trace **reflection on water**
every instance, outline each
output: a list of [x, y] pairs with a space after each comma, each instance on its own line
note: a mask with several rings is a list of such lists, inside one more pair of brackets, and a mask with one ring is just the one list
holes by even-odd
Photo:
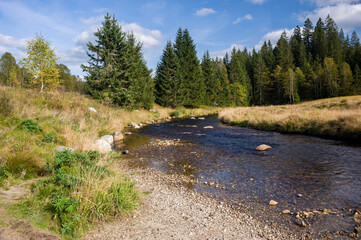
[[[354, 224], [353, 220], [345, 209], [361, 209], [361, 147], [346, 145], [341, 142], [305, 136], [281, 134], [227, 126], [222, 124], [217, 118], [210, 117], [205, 120], [196, 120], [186, 119], [157, 125], [147, 126], [126, 140], [126, 147], [131, 148], [132, 156], [145, 159], [140, 165], [157, 169], [166, 173], [177, 173], [186, 175], [204, 182], [213, 182], [225, 188], [220, 188], [198, 184], [189, 184], [193, 189], [213, 197], [236, 204], [241, 203], [249, 209], [255, 215], [264, 220], [279, 225], [283, 225], [295, 231], [316, 233], [341, 231], [352, 232]], [[304, 230], [294, 225], [292, 217], [278, 214], [284, 209], [288, 209], [292, 212], [320, 210], [325, 208], [330, 209], [336, 214], [332, 215], [324, 215], [308, 220], [312, 226]], [[273, 147], [269, 151], [259, 152], [254, 149], [261, 144], [266, 144]], [[267, 205], [271, 199], [278, 201], [277, 207], [271, 208]], [[214, 126], [214, 129], [203, 129], [204, 126]]]

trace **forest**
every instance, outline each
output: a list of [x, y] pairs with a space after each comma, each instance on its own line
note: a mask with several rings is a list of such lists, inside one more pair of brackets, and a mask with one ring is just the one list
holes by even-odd
[[[197, 56], [196, 46], [188, 29], [178, 28], [174, 43], [168, 41], [153, 76], [151, 70], [147, 68], [142, 52], [142, 45], [132, 33], [125, 33], [115, 17], [107, 14], [101, 26], [94, 34], [96, 41], [87, 43], [89, 63], [81, 66], [86, 75], [84, 82], [77, 76], [72, 75], [68, 67], [63, 64], [56, 64], [55, 71], [60, 84], [55, 87], [59, 90], [86, 93], [104, 102], [131, 109], [142, 108], [151, 109], [154, 102], [164, 107], [237, 106], [288, 104], [323, 98], [361, 94], [361, 50], [360, 41], [355, 31], [351, 36], [344, 33], [329, 15], [324, 21], [320, 18], [314, 27], [310, 19], [306, 20], [303, 27], [296, 26], [290, 38], [284, 31], [274, 47], [270, 41], [265, 41], [259, 50], [238, 49], [234, 48], [222, 58], [213, 58], [207, 50], [200, 61]], [[38, 77], [29, 71], [23, 60], [18, 64], [11, 53], [4, 53], [0, 60], [0, 83], [7, 86], [36, 88], [32, 80]], [[45, 90], [53, 90], [49, 80], [45, 85]]]

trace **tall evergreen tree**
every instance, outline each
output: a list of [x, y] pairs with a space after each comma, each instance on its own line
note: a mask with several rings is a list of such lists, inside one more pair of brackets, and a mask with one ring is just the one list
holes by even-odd
[[313, 25], [310, 19], [308, 18], [307, 18], [304, 24], [304, 27], [302, 31], [302, 36], [303, 42], [305, 46], [307, 52], [312, 52], [312, 41]]
[[283, 69], [287, 69], [291, 68], [291, 70], [294, 66], [294, 60], [293, 58], [291, 49], [288, 43], [288, 39], [285, 31], [281, 35], [280, 39], [278, 41], [274, 51], [275, 51], [276, 61], [277, 59], [277, 64], [281, 66]]
[[325, 28], [324, 23], [320, 17], [315, 27], [314, 32], [312, 36], [312, 53], [314, 58], [316, 59], [317, 57], [322, 60], [327, 56], [328, 51], [327, 44], [327, 40], [325, 32]]
[[179, 66], [178, 59], [175, 53], [171, 42], [168, 41], [166, 47], [163, 52], [160, 63], [158, 64], [156, 72], [155, 81], [156, 98], [156, 102], [162, 106], [171, 107], [176, 107], [179, 103], [178, 97], [179, 83]]
[[219, 105], [217, 101], [218, 101], [217, 95], [218, 95], [220, 88], [220, 84], [219, 80], [216, 76], [216, 72], [219, 64], [211, 59], [208, 51], [207, 50], [203, 57], [201, 65], [204, 82], [206, 87], [205, 96], [205, 100], [204, 102], [206, 105], [215, 106]]
[[341, 43], [340, 39], [337, 25], [332, 18], [328, 15], [326, 19], [326, 35], [328, 43], [328, 52], [327, 56], [333, 58], [335, 62], [337, 65], [341, 64], [342, 58], [342, 54]]
[[153, 102], [153, 84], [150, 75], [150, 71], [146, 68], [145, 63], [142, 57], [141, 48], [141, 44], [137, 42], [132, 34], [128, 35], [123, 32], [115, 17], [111, 17], [108, 13], [104, 18], [102, 25], [94, 35], [96, 37], [95, 44], [89, 42], [87, 45], [88, 49], [87, 53], [89, 57], [88, 66], [82, 65], [83, 70], [88, 74], [85, 78], [87, 82], [87, 87], [89, 92], [93, 97], [122, 106], [130, 108], [144, 107], [147, 108], [151, 107]]
[[22, 76], [20, 68], [17, 64], [15, 59], [10, 52], [5, 52], [2, 56], [0, 60], [0, 70], [2, 77], [0, 80], [3, 84], [8, 86], [17, 87], [21, 85], [22, 80]]
[[174, 44], [176, 54], [178, 57], [180, 65], [180, 94], [182, 97], [182, 105], [187, 106], [193, 107], [197, 107], [204, 103], [205, 88], [204, 81], [201, 74], [201, 69], [197, 55], [196, 48], [190, 35], [187, 29], [183, 31], [179, 28], [177, 35], [175, 45]]

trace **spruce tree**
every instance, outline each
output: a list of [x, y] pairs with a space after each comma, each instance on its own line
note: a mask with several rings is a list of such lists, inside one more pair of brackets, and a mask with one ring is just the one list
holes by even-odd
[[180, 66], [180, 92], [182, 104], [184, 106], [194, 107], [198, 107], [204, 103], [205, 87], [203, 77], [202, 77], [200, 64], [197, 55], [196, 48], [190, 35], [186, 28], [183, 32], [180, 27], [177, 33], [176, 41], [174, 46], [176, 54], [178, 58]]
[[314, 32], [312, 36], [312, 53], [315, 60], [317, 57], [322, 60], [327, 56], [328, 52], [327, 40], [325, 32], [325, 28], [324, 23], [320, 17], [319, 19], [314, 30]]
[[161, 106], [170, 107], [176, 107], [179, 102], [178, 98], [179, 80], [179, 66], [178, 59], [175, 53], [171, 42], [169, 40], [162, 54], [161, 60], [157, 67], [155, 79], [156, 102]]
[[304, 24], [304, 27], [302, 31], [302, 36], [303, 42], [305, 46], [307, 52], [312, 52], [312, 38], [313, 26], [311, 20], [308, 18], [307, 18]]
[[337, 25], [332, 18], [328, 15], [326, 19], [326, 34], [328, 45], [328, 52], [327, 56], [333, 58], [335, 62], [337, 65], [341, 64], [342, 58], [342, 54], [341, 43], [340, 39]]
[[216, 73], [218, 66], [216, 62], [211, 59], [208, 51], [207, 50], [202, 59], [201, 67], [202, 69], [202, 73], [205, 85], [206, 87], [204, 104], [211, 106], [215, 106], [219, 105], [217, 96], [219, 92], [220, 88], [220, 84], [219, 80], [216, 75]]
[[277, 62], [277, 64], [281, 66], [283, 69], [287, 69], [291, 68], [291, 70], [294, 66], [294, 60], [293, 58], [291, 49], [288, 43], [288, 39], [286, 35], [286, 32], [283, 32], [281, 35], [280, 39], [279, 39], [275, 48], [276, 49], [274, 49]]

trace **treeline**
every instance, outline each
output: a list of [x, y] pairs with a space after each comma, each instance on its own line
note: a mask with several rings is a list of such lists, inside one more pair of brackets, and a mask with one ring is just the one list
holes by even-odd
[[[34, 86], [32, 81], [32, 77], [29, 72], [25, 67], [18, 64], [12, 54], [7, 52], [2, 55], [0, 62], [0, 84], [6, 86], [28, 88], [33, 88]], [[56, 64], [57, 71], [58, 69], [60, 85], [56, 88], [61, 91], [70, 91], [82, 93], [86, 92], [85, 86], [85, 82], [81, 80], [79, 76], [72, 75], [71, 72], [67, 66], [63, 64]]]
[[345, 36], [343, 30], [339, 30], [333, 19], [329, 15], [324, 21], [320, 18], [314, 28], [311, 21], [307, 19], [302, 30], [298, 25], [294, 30], [293, 34], [289, 39], [284, 31], [274, 48], [270, 41], [264, 43], [260, 50], [249, 52], [246, 48], [242, 51], [234, 48], [229, 56], [227, 52], [223, 59], [211, 58], [207, 50], [200, 63], [196, 57], [195, 46], [192, 41], [187, 30], [179, 29], [174, 44], [168, 42], [158, 65], [155, 78], [155, 88], [156, 102], [161, 105], [174, 107], [179, 105], [196, 107], [201, 105], [220, 106], [234, 106], [278, 104], [295, 103], [306, 100], [357, 94], [361, 94], [361, 52], [360, 41], [355, 31], [351, 37]]
[[[89, 60], [87, 65], [81, 66], [86, 75], [84, 83], [79, 77], [71, 75], [70, 70], [63, 64], [56, 64], [56, 69], [51, 72], [59, 72], [61, 88], [67, 91], [85, 92], [102, 101], [131, 109], [140, 108], [152, 108], [154, 101], [162, 106], [171, 107], [183, 106], [187, 107], [212, 106], [240, 106], [296, 103], [302, 101], [330, 97], [361, 94], [361, 50], [360, 41], [355, 31], [351, 36], [345, 35], [342, 29], [339, 30], [333, 19], [329, 15], [324, 21], [320, 18], [314, 27], [309, 18], [305, 22], [303, 28], [297, 26], [289, 39], [284, 31], [274, 48], [269, 40], [258, 50], [234, 49], [222, 58], [211, 58], [209, 52], [204, 53], [201, 62], [197, 57], [196, 47], [188, 30], [179, 28], [174, 43], [167, 42], [153, 78], [143, 58], [142, 51], [142, 44], [136, 40], [133, 34], [123, 32], [115, 17], [107, 14], [100, 28], [94, 34], [96, 42], [87, 44]], [[28, 69], [18, 66], [13, 56], [9, 53], [5, 53], [0, 60], [0, 83], [9, 86], [29, 87], [39, 77]], [[45, 42], [41, 37], [33, 41]], [[28, 50], [28, 61], [33, 52]]]

